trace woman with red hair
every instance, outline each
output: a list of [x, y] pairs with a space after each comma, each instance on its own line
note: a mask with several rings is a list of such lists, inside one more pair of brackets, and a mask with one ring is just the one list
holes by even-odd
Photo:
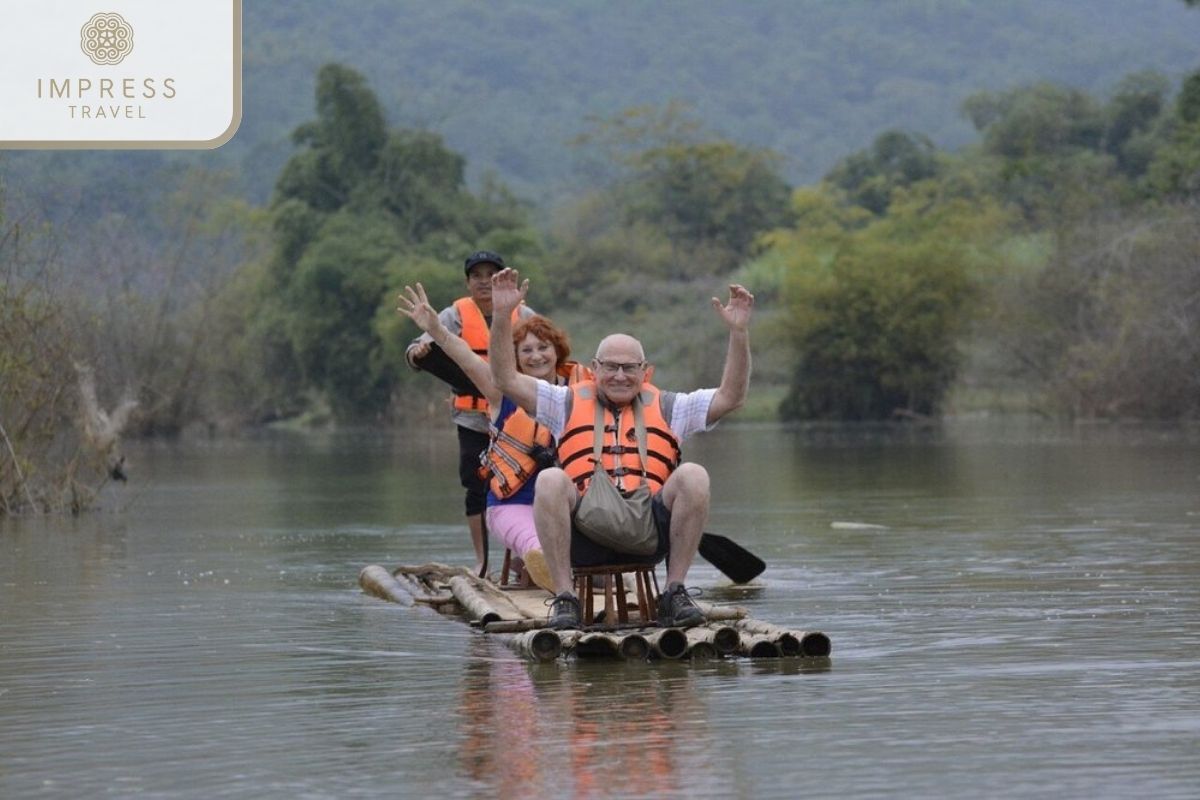
[[[473, 351], [463, 339], [451, 333], [442, 325], [421, 284], [417, 283], [415, 289], [408, 285], [398, 297], [398, 311], [411, 319], [432, 338], [463, 371], [488, 401], [492, 420], [490, 445], [484, 454], [481, 470], [486, 470], [488, 483], [486, 522], [488, 531], [520, 558], [533, 581], [544, 588], [551, 589], [552, 583], [533, 520], [533, 479], [540, 470], [555, 463], [555, 446], [549, 432], [496, 388], [487, 362]], [[544, 317], [535, 315], [522, 321], [513, 331], [513, 343], [518, 371], [554, 384], [567, 385], [590, 377], [590, 371], [569, 359], [570, 347], [567, 334]]]

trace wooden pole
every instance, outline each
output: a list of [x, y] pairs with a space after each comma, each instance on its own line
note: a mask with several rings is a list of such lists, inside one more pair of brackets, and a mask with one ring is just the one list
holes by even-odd
[[490, 634], [495, 633], [499, 634], [521, 632], [546, 628], [549, 620], [544, 619], [522, 618], [524, 619], [494, 621], [482, 626], [484, 631]]
[[782, 655], [786, 657], [794, 657], [801, 654], [801, 640], [789, 630], [773, 624], [756, 620], [742, 619], [734, 623], [737, 628], [751, 634], [758, 634], [770, 637], [779, 648]]
[[574, 651], [577, 656], [584, 657], [615, 657], [619, 656], [618, 643], [616, 637], [606, 633], [596, 632], [582, 634], [575, 642]]
[[443, 584], [440, 588], [424, 578], [398, 570], [391, 573], [399, 584], [411, 593], [415, 602], [434, 606], [450, 604], [457, 602], [452, 594]]
[[831, 654], [832, 644], [829, 636], [819, 631], [807, 632], [793, 630], [792, 634], [800, 639], [801, 654], [806, 657], [827, 657]]
[[563, 645], [559, 636], [556, 632], [546, 629], [539, 629], [522, 632], [514, 636], [512, 640], [515, 648], [529, 659], [543, 663], [556, 660], [563, 651]]
[[618, 652], [621, 657], [627, 660], [645, 660], [650, 655], [650, 644], [646, 637], [639, 633], [629, 633], [624, 635], [615, 634], [619, 640], [618, 645]]
[[738, 650], [741, 635], [734, 626], [711, 622], [705, 627], [713, 632], [712, 642], [719, 654], [724, 655], [735, 654]]
[[592, 631], [582, 633], [575, 642], [574, 651], [579, 657], [618, 657], [629, 660], [645, 660], [648, 656], [651, 648], [645, 636], [638, 633], [624, 633]]
[[686, 634], [689, 645], [689, 651], [697, 646], [702, 644], [713, 650], [713, 657], [717, 657], [737, 653], [740, 637], [736, 629], [723, 625], [709, 625], [707, 626], [699, 626], [687, 629]]
[[736, 606], [722, 606], [699, 601], [694, 602], [705, 615], [707, 621], [724, 621], [740, 619], [747, 617], [749, 612], [744, 607]]
[[827, 635], [818, 631], [809, 632], [787, 629], [777, 625], [756, 620], [744, 619], [733, 623], [742, 631], [772, 636], [785, 657], [822, 657], [829, 656], [831, 652], [831, 641]]
[[[503, 619], [502, 614], [478, 588], [475, 579], [459, 575], [450, 578], [450, 588], [455, 598], [463, 607], [471, 618], [483, 626]], [[509, 614], [514, 617], [519, 615]]]
[[687, 655], [692, 661], [698, 661], [715, 660], [721, 657], [714, 645], [709, 641], [699, 640], [701, 641], [690, 642]]
[[684, 656], [688, 651], [689, 639], [684, 630], [677, 628], [661, 628], [652, 631], [645, 635], [651, 652], [655, 655], [667, 659], [678, 659]]
[[405, 606], [412, 606], [414, 602], [413, 595], [398, 583], [387, 569], [379, 565], [369, 565], [360, 570], [359, 583], [364, 592], [373, 596]]
[[740, 637], [739, 653], [753, 659], [762, 658], [775, 658], [781, 655], [779, 647], [771, 636], [766, 634], [748, 633]]

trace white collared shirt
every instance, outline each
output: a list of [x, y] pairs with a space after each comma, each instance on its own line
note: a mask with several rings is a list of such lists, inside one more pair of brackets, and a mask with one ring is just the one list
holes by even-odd
[[[709, 388], [686, 393], [661, 391], [660, 402], [665, 412], [669, 409], [668, 425], [680, 443], [695, 433], [711, 430], [716, 424], [708, 426], [707, 415], [717, 389]], [[536, 418], [539, 423], [546, 425], [554, 438], [558, 439], [562, 434], [569, 416], [571, 392], [569, 386], [557, 386], [539, 379], [537, 389]]]

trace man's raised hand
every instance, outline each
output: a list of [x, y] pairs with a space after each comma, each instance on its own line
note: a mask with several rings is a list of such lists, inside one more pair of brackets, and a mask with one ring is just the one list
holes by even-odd
[[745, 331], [748, 327], [752, 314], [754, 302], [754, 296], [743, 286], [733, 283], [729, 287], [729, 302], [723, 305], [718, 298], [712, 297], [711, 304], [731, 331]]
[[519, 306], [526, 296], [529, 285], [529, 280], [520, 281], [519, 272], [511, 268], [506, 268], [491, 276], [493, 314], [508, 316]]

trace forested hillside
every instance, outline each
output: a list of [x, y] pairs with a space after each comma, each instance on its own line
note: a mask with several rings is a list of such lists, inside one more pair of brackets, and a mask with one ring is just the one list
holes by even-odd
[[[470, 182], [492, 171], [519, 194], [541, 205], [596, 182], [595, 162], [569, 144], [596, 117], [606, 117], [632, 106], [684, 101], [712, 132], [742, 144], [772, 149], [782, 155], [781, 172], [791, 183], [809, 183], [885, 129], [898, 128], [928, 135], [939, 147], [956, 148], [974, 138], [960, 105], [968, 95], [1045, 79], [1104, 95], [1127, 73], [1153, 68], [1176, 80], [1196, 63], [1200, 17], [1178, 0], [1055, 0], [843, 2], [809, 0], [614, 2], [512, 2], [392, 0], [289, 0], [244, 2], [245, 114], [238, 136], [216, 154], [173, 154], [167, 160], [236, 168], [247, 198], [263, 202], [290, 152], [289, 133], [306, 118], [318, 67], [332, 61], [360, 70], [375, 89], [390, 124], [435, 131], [467, 159]], [[61, 187], [87, 187], [89, 193], [151, 173], [162, 159], [148, 154], [5, 154], [8, 171]], [[120, 189], [110, 200], [137, 203], [138, 193]]]
[[716, 132], [741, 143], [771, 148], [785, 155], [784, 174], [794, 182], [808, 182], [887, 127], [923, 132], [944, 148], [970, 141], [972, 130], [959, 111], [962, 100], [971, 93], [1045, 79], [1103, 93], [1129, 72], [1153, 67], [1177, 78], [1195, 62], [1200, 21], [1176, 0], [1052, 0], [852, 2], [769, 0], [762, 2], [465, 2], [429, 3], [364, 0], [331, 6], [320, 0], [305, 0], [284, 5], [254, 3], [247, 14], [251, 106], [263, 117], [247, 119], [248, 140], [266, 142], [298, 120], [294, 98], [307, 96], [315, 67], [332, 59], [361, 70], [377, 86], [392, 123], [435, 129], [479, 171], [493, 169], [519, 192], [530, 195], [565, 183], [574, 162], [566, 143], [585, 126], [588, 115], [609, 115], [629, 106], [683, 100]]
[[397, 291], [420, 280], [439, 306], [462, 293], [461, 258], [479, 247], [499, 251], [533, 281], [529, 303], [567, 327], [581, 357], [614, 328], [637, 333], [666, 388], [716, 384], [726, 335], [707, 302], [735, 281], [755, 292], [753, 416], [805, 420], [930, 420], [946, 412], [995, 409], [1080, 418], [1195, 420], [1200, 413], [1200, 76], [1200, 13], [1183, 2], [1023, 2], [520, 4], [362, 2], [334, 15], [326, 3], [247, 4], [246, 124], [232, 143], [213, 153], [117, 152], [11, 153], [0, 156], [0, 374], [0, 508], [86, 506], [94, 481], [121, 473], [119, 434], [166, 435], [270, 423], [389, 422], [442, 419], [443, 386], [403, 365], [402, 348], [416, 330], [395, 309]]

